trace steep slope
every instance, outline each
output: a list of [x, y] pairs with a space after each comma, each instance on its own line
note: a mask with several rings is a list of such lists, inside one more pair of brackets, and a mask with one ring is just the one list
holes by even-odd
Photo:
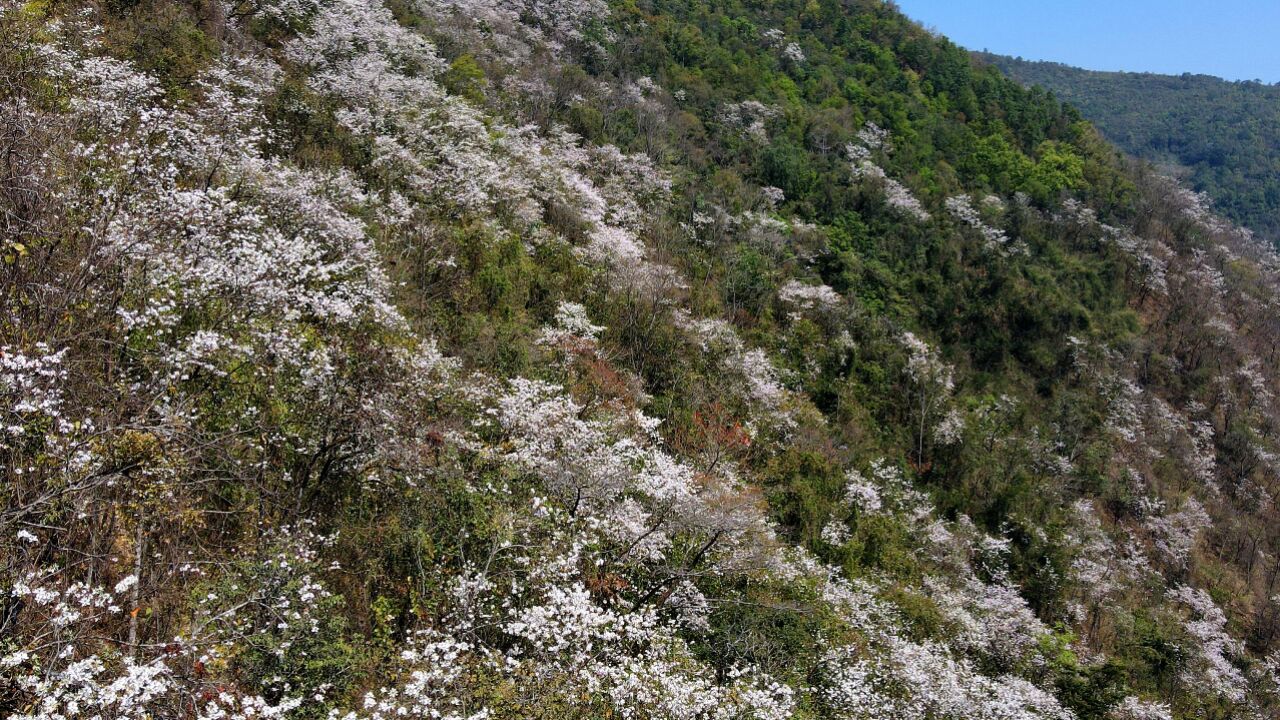
[[1145, 73], [1095, 72], [1055, 63], [1026, 61], [992, 54], [977, 53], [980, 60], [994, 65], [1023, 84], [1042, 86], [1076, 107], [1110, 139], [1129, 153], [1153, 162], [1172, 166], [1192, 189], [1207, 194], [1221, 214], [1249, 228], [1272, 243], [1280, 242], [1280, 86], [1249, 82], [1232, 82], [1204, 75], [1169, 76]]
[[115, 718], [1128, 718], [1273, 717], [1277, 707], [1276, 355], [1280, 266], [1273, 252], [1208, 212], [1199, 197], [1127, 161], [1045, 91], [1023, 89], [877, 0], [746, 2], [286, 0], [225, 5], [148, 0], [132, 4], [0, 3], [0, 196], [5, 314], [1, 315], [0, 712], [10, 719]]

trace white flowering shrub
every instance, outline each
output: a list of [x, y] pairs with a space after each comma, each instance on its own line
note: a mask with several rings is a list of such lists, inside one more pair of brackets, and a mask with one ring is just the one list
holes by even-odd
[[852, 174], [855, 179], [867, 180], [881, 188], [885, 202], [889, 207], [918, 222], [926, 222], [931, 219], [931, 215], [907, 187], [897, 180], [888, 176], [884, 169], [873, 160], [876, 152], [886, 156], [892, 152], [892, 147], [889, 141], [889, 132], [869, 122], [858, 134], [858, 143], [850, 144], [846, 149], [846, 153], [851, 163]]
[[1168, 706], [1164, 704], [1145, 701], [1133, 696], [1127, 696], [1112, 708], [1108, 717], [1117, 720], [1172, 720], [1172, 715]]
[[1183, 567], [1188, 563], [1202, 532], [1212, 526], [1212, 520], [1201, 504], [1194, 498], [1187, 498], [1181, 509], [1176, 512], [1163, 514], [1147, 519], [1144, 524], [1154, 537], [1156, 548], [1162, 558], [1177, 567]]
[[954, 218], [963, 224], [977, 231], [982, 238], [987, 248], [998, 250], [1003, 250], [1004, 246], [1008, 245], [1010, 240], [1004, 231], [989, 225], [985, 222], [978, 210], [974, 208], [972, 199], [967, 195], [961, 195], [949, 198], [945, 202], [946, 209]]
[[1233, 663], [1233, 659], [1243, 655], [1244, 645], [1226, 632], [1227, 619], [1222, 610], [1205, 591], [1180, 585], [1171, 592], [1172, 597], [1187, 608], [1191, 614], [1182, 627], [1194, 642], [1195, 661], [1187, 668], [1184, 682], [1200, 685], [1236, 703], [1243, 703], [1246, 697], [1248, 683], [1243, 673]]
[[812, 308], [825, 309], [838, 305], [841, 299], [838, 293], [826, 285], [806, 285], [792, 279], [779, 290], [779, 300], [806, 309]]
[[914, 389], [911, 401], [911, 412], [917, 425], [916, 431], [917, 437], [916, 448], [917, 458], [923, 460], [926, 440], [930, 437], [930, 425], [936, 425], [940, 429], [935, 431], [939, 439], [948, 444], [959, 431], [950, 414], [939, 416], [955, 388], [953, 368], [941, 360], [939, 352], [910, 332], [905, 332], [899, 340], [908, 354], [905, 371]]
[[860, 513], [871, 514], [879, 512], [884, 505], [879, 488], [868, 480], [863, 474], [855, 469], [851, 469], [847, 474], [845, 487], [844, 502], [851, 508]]

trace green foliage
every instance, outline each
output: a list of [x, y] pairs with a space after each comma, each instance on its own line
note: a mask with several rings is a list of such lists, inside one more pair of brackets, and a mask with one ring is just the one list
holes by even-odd
[[733, 312], [746, 312], [754, 315], [759, 314], [774, 295], [775, 289], [771, 276], [773, 272], [770, 261], [753, 249], [744, 249], [731, 259], [726, 271], [724, 282], [724, 302]]
[[843, 473], [826, 458], [812, 452], [790, 450], [779, 455], [772, 460], [766, 474], [765, 484], [770, 493], [770, 506], [781, 524], [794, 532], [797, 541], [811, 545], [816, 543], [834, 505], [840, 500], [843, 487]]
[[1052, 198], [1065, 191], [1078, 189], [1084, 181], [1084, 161], [1070, 147], [1056, 141], [1046, 141], [1038, 148], [1039, 158], [1029, 173], [1028, 184], [1033, 194], [1045, 200]]
[[485, 78], [483, 70], [473, 57], [467, 53], [455, 58], [442, 78], [444, 85], [453, 93], [467, 98], [478, 103], [483, 102]]
[[147, 0], [130, 7], [110, 30], [108, 41], [119, 45], [119, 54], [137, 64], [139, 68], [154, 75], [169, 94], [180, 99], [192, 92], [195, 79], [219, 53], [218, 43], [203, 31], [193, 10], [184, 4]]
[[[726, 605], [711, 616], [711, 631], [698, 649], [713, 658], [718, 668], [727, 669], [738, 663], [755, 665], [779, 678], [801, 678], [818, 663], [822, 654], [822, 645], [813, 640], [831, 628], [830, 619], [815, 613], [794, 611], [811, 600], [800, 586], [772, 584], [735, 588], [746, 596], [743, 602]], [[725, 592], [728, 588], [717, 588], [712, 584], [713, 591]]]
[[[218, 581], [196, 587], [195, 603], [218, 610], [212, 617], [213, 628], [228, 639], [225, 654], [210, 661], [222, 667], [203, 667], [200, 672], [228, 670], [247, 687], [257, 688], [269, 702], [281, 702], [297, 687], [326, 687], [339, 696], [348, 689], [362, 654], [359, 642], [349, 634], [342, 595], [325, 595], [311, 602], [304, 598], [315, 589], [311, 574], [319, 571], [306, 560], [283, 554], [274, 558], [256, 558], [239, 563], [232, 573], [220, 577]], [[324, 718], [325, 706], [317, 703], [300, 712], [300, 717]], [[275, 593], [269, 597], [256, 595], [264, 586]], [[307, 613], [301, 616], [292, 609], [297, 606]]]
[[1134, 155], [1168, 167], [1171, 171], [1184, 176], [1195, 190], [1209, 194], [1219, 212], [1274, 242], [1280, 242], [1280, 132], [1280, 86], [1249, 82], [1231, 82], [1204, 75], [1167, 75], [1089, 71], [1055, 63], [1038, 62], [980, 53], [979, 60], [990, 63], [1020, 82], [1044, 87], [1080, 109], [1110, 140]]

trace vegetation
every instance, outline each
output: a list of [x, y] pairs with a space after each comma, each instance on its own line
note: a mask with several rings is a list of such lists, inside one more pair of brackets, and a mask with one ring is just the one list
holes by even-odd
[[1122, 719], [1274, 717], [1280, 705], [1280, 508], [1280, 408], [1276, 397], [1280, 264], [1272, 250], [1208, 211], [1200, 197], [1124, 156], [1045, 90], [1023, 88], [878, 0], [518, 0], [268, 0], [89, 4], [0, 0], [0, 559], [0, 709], [5, 720], [132, 719], [875, 718]]
[[1027, 61], [979, 52], [980, 61], [994, 65], [1021, 83], [1043, 87], [1080, 110], [1107, 138], [1131, 154], [1147, 160], [1182, 178], [1189, 188], [1207, 194], [1220, 214], [1250, 229], [1273, 244], [1280, 240], [1280, 86], [1252, 81], [1232, 82], [1205, 75], [1166, 76], [1157, 74], [1089, 71], [1056, 63]]

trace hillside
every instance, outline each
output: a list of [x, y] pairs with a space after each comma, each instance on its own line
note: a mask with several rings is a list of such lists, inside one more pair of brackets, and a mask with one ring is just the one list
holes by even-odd
[[1047, 91], [1023, 88], [878, 0], [517, 0], [0, 1], [0, 719], [13, 720], [753, 719], [758, 720], [1274, 718], [1280, 708], [1280, 403], [1280, 263], [1273, 249], [1210, 212], [1201, 197], [1120, 153]]
[[1170, 76], [1145, 73], [1095, 72], [1055, 63], [1026, 61], [992, 54], [977, 53], [979, 60], [993, 64], [1022, 84], [1042, 86], [1080, 110], [1105, 136], [1129, 153], [1170, 168], [1182, 176], [1189, 187], [1210, 197], [1216, 210], [1229, 219], [1251, 229], [1272, 243], [1280, 242], [1280, 85], [1228, 81], [1205, 75]]

